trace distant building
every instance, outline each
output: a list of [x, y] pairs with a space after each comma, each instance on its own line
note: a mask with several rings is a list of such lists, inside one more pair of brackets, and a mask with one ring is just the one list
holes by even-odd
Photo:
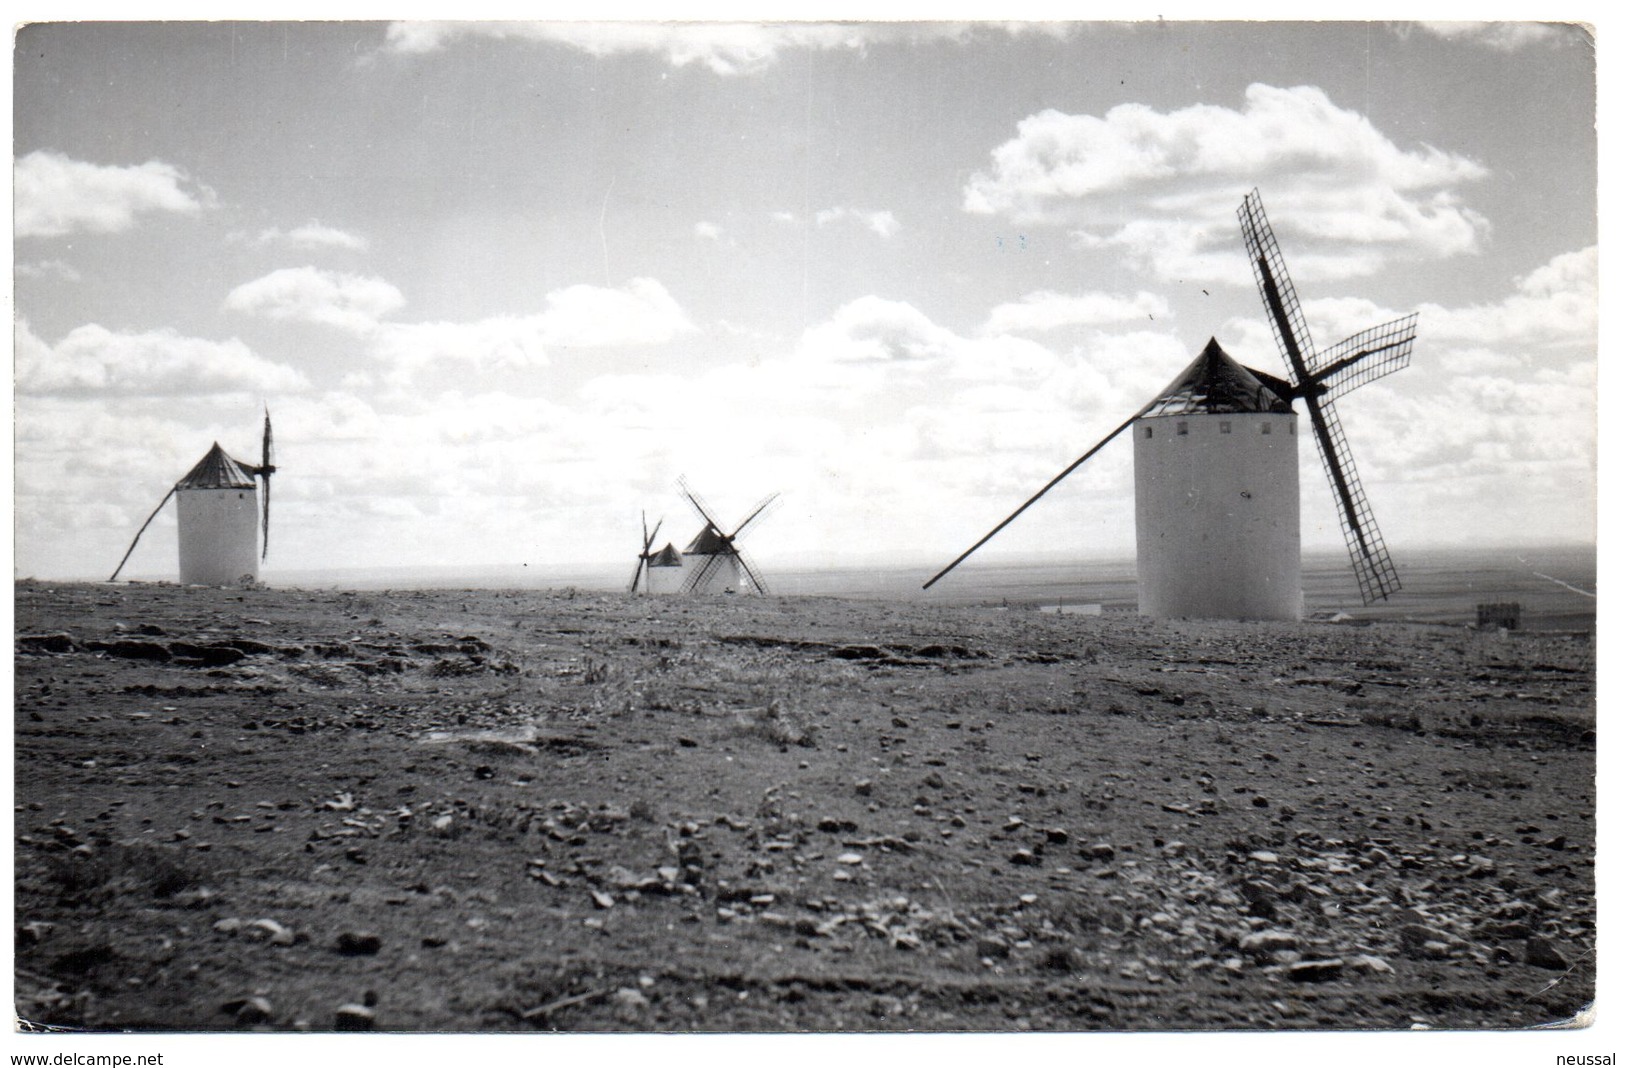
[[683, 558], [669, 542], [662, 550], [647, 559], [646, 592], [650, 594], [663, 595], [680, 593], [685, 572]]

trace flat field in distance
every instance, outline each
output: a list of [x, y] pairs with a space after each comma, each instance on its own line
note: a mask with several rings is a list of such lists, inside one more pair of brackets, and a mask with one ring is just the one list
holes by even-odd
[[[27, 1022], [96, 1029], [672, 1030], [1117, 1030], [1527, 1027], [1571, 1018], [1595, 997], [1595, 645], [1585, 596], [1534, 611], [1545, 577], [1509, 595], [1412, 574], [1414, 603], [1336, 623], [1152, 622], [1125, 612], [1062, 616], [984, 587], [979, 603], [803, 596], [685, 600], [531, 590], [221, 590], [20, 582], [16, 587], [16, 1009]], [[1510, 633], [1466, 629], [1473, 600], [1513, 600], [1560, 625]]]

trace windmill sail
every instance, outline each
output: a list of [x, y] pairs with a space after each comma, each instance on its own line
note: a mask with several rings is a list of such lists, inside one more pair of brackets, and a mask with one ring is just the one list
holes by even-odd
[[267, 406], [265, 413], [262, 440], [262, 463], [256, 473], [263, 479], [264, 489], [262, 520], [262, 561], [268, 556], [269, 538], [269, 518], [271, 495], [271, 475], [277, 470], [273, 463], [272, 442], [272, 425]]
[[1363, 602], [1368, 605], [1399, 589], [1398, 577], [1357, 474], [1347, 439], [1333, 405], [1336, 397], [1408, 364], [1415, 323], [1415, 315], [1357, 334], [1322, 355], [1315, 349], [1295, 290], [1256, 189], [1247, 195], [1237, 212], [1253, 272], [1273, 330], [1289, 370], [1294, 395], [1304, 399], [1319, 454], [1338, 505], [1347, 546]]

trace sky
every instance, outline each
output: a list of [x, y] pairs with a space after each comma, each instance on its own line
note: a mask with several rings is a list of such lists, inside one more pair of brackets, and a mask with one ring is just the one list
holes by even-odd
[[[681, 548], [701, 526], [675, 486], [684, 475], [727, 526], [775, 491], [783, 504], [740, 541], [764, 569], [903, 561], [931, 575], [1173, 380], [1212, 337], [1242, 363], [1284, 374], [1245, 256], [1234, 210], [1258, 187], [1319, 347], [1414, 310], [1420, 313], [1412, 367], [1342, 397], [1337, 405], [1380, 530], [1403, 571], [1406, 550], [1593, 543], [1597, 519], [1597, 174], [1595, 49], [1582, 29], [1537, 23], [160, 23], [34, 23], [14, 37], [14, 570], [19, 577], [106, 578], [148, 513], [213, 443], [257, 463], [262, 409], [270, 408], [277, 446], [270, 551], [261, 577], [326, 568], [592, 565], [636, 559], [641, 515]], [[986, 563], [1039, 555], [1133, 556], [1132, 444], [1120, 438], [977, 554]], [[1341, 551], [1343, 535], [1311, 441], [1300, 433], [1304, 551]], [[174, 505], [145, 534], [125, 575], [174, 577]]]

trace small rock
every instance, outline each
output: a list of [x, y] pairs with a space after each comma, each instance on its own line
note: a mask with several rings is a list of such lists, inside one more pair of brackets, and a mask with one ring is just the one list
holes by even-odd
[[1531, 965], [1557, 971], [1565, 970], [1571, 965], [1548, 939], [1536, 936], [1528, 939], [1525, 943], [1525, 962]]
[[871, 780], [859, 780], [854, 786], [854, 791], [861, 796], [868, 796], [872, 794], [873, 790], [873, 784]]
[[1105, 860], [1112, 860], [1116, 854], [1115, 848], [1109, 842], [1099, 842], [1082, 849], [1082, 854], [1092, 859]]
[[1241, 938], [1238, 944], [1241, 951], [1257, 956], [1263, 956], [1277, 951], [1297, 949], [1300, 941], [1297, 935], [1284, 930], [1264, 930], [1250, 933]]
[[349, 1003], [339, 1007], [335, 1013], [335, 1031], [368, 1031], [373, 1029], [375, 1022], [375, 1013], [371, 1008], [355, 1003]]
[[932, 771], [925, 776], [922, 780], [922, 784], [928, 788], [937, 789], [941, 789], [944, 785], [944, 781], [942, 777], [939, 773]]
[[591, 898], [595, 907], [605, 910], [613, 908], [615, 904], [615, 899], [610, 895], [596, 890], [590, 891]]
[[1018, 849], [1008, 858], [1011, 864], [1019, 866], [1039, 866], [1041, 862], [1037, 855], [1028, 849]]
[[215, 922], [212, 926], [212, 929], [220, 933], [231, 935], [236, 934], [243, 926], [243, 921], [236, 918], [226, 918]]
[[381, 938], [377, 933], [345, 931], [339, 934], [335, 944], [338, 952], [345, 955], [353, 956], [374, 955], [380, 951], [382, 942]]
[[614, 1011], [617, 1017], [624, 1021], [631, 1022], [641, 1019], [650, 1007], [650, 1001], [640, 990], [629, 987], [621, 987], [613, 996]]
[[1301, 982], [1324, 982], [1336, 979], [1341, 973], [1345, 963], [1340, 958], [1309, 960], [1300, 961], [1289, 966], [1287, 975], [1291, 980]]
[[1046, 829], [1044, 833], [1047, 842], [1051, 844], [1064, 845], [1069, 841], [1069, 834], [1065, 829], [1053, 827]]
[[267, 1022], [272, 1019], [273, 1011], [271, 1004], [266, 998], [257, 996], [243, 1000], [238, 1006], [233, 1014], [236, 1025], [242, 1027], [248, 1027]]
[[1449, 934], [1418, 923], [1407, 923], [1399, 929], [1400, 942], [1408, 948], [1415, 948], [1430, 943], [1440, 943], [1447, 946], [1459, 940]]
[[1261, 850], [1249, 853], [1249, 859], [1259, 864], [1266, 865], [1273, 865], [1279, 863], [1279, 857], [1275, 852]]
[[281, 946], [293, 945], [295, 939], [294, 932], [277, 921], [267, 918], [254, 920], [244, 928], [243, 932], [246, 936], [259, 940], [267, 941], [271, 944]]
[[1351, 970], [1369, 974], [1393, 974], [1393, 968], [1383, 959], [1374, 955], [1363, 954], [1352, 957], [1348, 963]]
[[847, 852], [841, 854], [836, 858], [838, 863], [845, 865], [861, 865], [865, 858], [860, 854], [853, 852]]

